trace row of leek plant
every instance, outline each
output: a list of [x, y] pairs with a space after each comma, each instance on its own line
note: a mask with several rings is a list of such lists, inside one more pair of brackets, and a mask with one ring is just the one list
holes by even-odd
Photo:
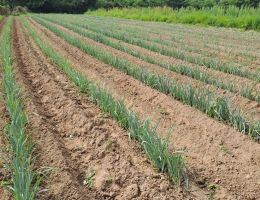
[[161, 92], [171, 96], [178, 100], [182, 102], [198, 109], [209, 116], [217, 119], [223, 122], [232, 126], [244, 134], [251, 135], [249, 136], [253, 138], [258, 140], [260, 136], [260, 123], [254, 123], [247, 120], [243, 117], [241, 113], [232, 108], [231, 107], [228, 99], [223, 97], [215, 97], [212, 93], [207, 90], [199, 90], [195, 88], [191, 85], [180, 84], [161, 75], [154, 74], [146, 70], [127, 61], [114, 56], [110, 53], [96, 47], [94, 47], [84, 42], [77, 37], [75, 37], [61, 30], [51, 23], [33, 16], [33, 19], [72, 45], [77, 47], [88, 54], [109, 65], [131, 76], [149, 86]]
[[45, 19], [69, 29], [81, 35], [89, 38], [93, 40], [107, 45], [136, 57], [145, 61], [149, 63], [154, 64], [174, 72], [190, 77], [205, 83], [210, 84], [222, 89], [235, 93], [239, 92], [241, 96], [245, 97], [251, 100], [256, 101], [260, 103], [260, 94], [254, 95], [254, 88], [250, 86], [246, 86], [241, 89], [235, 87], [235, 85], [229, 82], [225, 82], [211, 76], [205, 72], [201, 72], [198, 68], [181, 65], [174, 65], [169, 63], [163, 62], [152, 57], [153, 56], [146, 55], [140, 52], [135, 51], [123, 45], [119, 42], [115, 42], [111, 40], [105, 36], [99, 33], [95, 33], [84, 29], [78, 26], [68, 22], [66, 20], [62, 20], [51, 18], [43, 18]]
[[[257, 59], [255, 55], [251, 54], [245, 49], [237, 48], [241, 46], [234, 46], [234, 41], [232, 40], [225, 39], [223, 43], [218, 43], [218, 38], [222, 41], [218, 34], [215, 34], [211, 31], [207, 34], [195, 31], [197, 29], [190, 30], [190, 27], [184, 27], [179, 25], [175, 25], [174, 28], [163, 25], [153, 25], [141, 23], [136, 24], [129, 21], [124, 21], [116, 20], [113, 18], [97, 18], [88, 16], [74, 15], [63, 15], [53, 14], [48, 16], [56, 18], [62, 18], [63, 21], [68, 19], [74, 23], [87, 23], [90, 25], [94, 23], [96, 28], [100, 28], [102, 29], [122, 31], [125, 34], [130, 34], [129, 38], [130, 37], [135, 37], [154, 42], [161, 44], [166, 44], [179, 49], [190, 52], [194, 52], [208, 56], [213, 55], [207, 51], [205, 51], [205, 47], [215, 51], [215, 52], [219, 52], [223, 50], [219, 45], [223, 45], [227, 47], [234, 48], [236, 49], [236, 52], [232, 51], [228, 53], [234, 60], [229, 60], [232, 62], [237, 62], [236, 56], [239, 56], [251, 61]], [[185, 36], [188, 36], [188, 38], [193, 38], [193, 40], [197, 45], [194, 47], [185, 41]], [[162, 41], [161, 37], [163, 31], [163, 35], [170, 39], [164, 38]], [[157, 37], [151, 37], [151, 33], [157, 35]], [[203, 48], [198, 48], [198, 43], [200, 43]], [[245, 38], [244, 37], [240, 37], [240, 41]], [[231, 45], [228, 42], [232, 41]], [[214, 41], [211, 39], [214, 38]]]
[[19, 96], [20, 89], [16, 83], [13, 71], [11, 55], [11, 30], [13, 19], [14, 18], [10, 17], [4, 27], [0, 47], [0, 51], [2, 60], [3, 72], [3, 84], [5, 93], [5, 97], [6, 107], [9, 113], [10, 121], [5, 130], [6, 136], [8, 143], [8, 150], [10, 157], [6, 161], [6, 166], [11, 175], [12, 180], [8, 186], [12, 193], [14, 199], [19, 200], [32, 200], [35, 198], [38, 188], [40, 180], [37, 175], [33, 169], [33, 146], [28, 135], [25, 130], [26, 129], [27, 119], [26, 113], [24, 112], [22, 102]]
[[[254, 73], [249, 70], [230, 64], [226, 63], [223, 63], [217, 60], [208, 58], [204, 58], [199, 56], [192, 56], [179, 51], [174, 49], [163, 48], [157, 45], [148, 43], [142, 39], [127, 36], [127, 34], [118, 32], [115, 30], [111, 31], [113, 30], [102, 29], [102, 27], [98, 27], [98, 25], [93, 26], [92, 24], [86, 23], [77, 23], [75, 22], [76, 25], [96, 32], [100, 32], [104, 35], [123, 41], [130, 44], [136, 45], [149, 50], [155, 52], [159, 53], [163, 55], [172, 57], [192, 63], [216, 70], [226, 73], [239, 76], [242, 77], [258, 82], [260, 82], [260, 74], [257, 72]], [[40, 16], [45, 18], [48, 16], [44, 15], [46, 16]]]
[[[99, 20], [91, 21], [94, 19], [87, 16], [88, 22], [86, 20], [86, 16], [64, 15], [50, 15], [46, 17], [54, 17], [55, 19], [62, 18], [64, 20], [69, 21], [73, 23], [79, 23], [84, 24], [90, 22], [92, 22], [88, 24], [98, 23], [98, 27], [104, 29], [116, 29], [117, 32], [121, 32], [125, 34], [127, 33], [130, 37], [136, 37], [149, 42], [155, 43], [166, 46], [171, 48], [180, 49], [183, 53], [187, 52], [188, 53], [196, 53], [208, 57], [210, 57], [218, 55], [219, 50], [216, 52], [210, 52], [202, 48], [194, 47], [189, 44], [185, 43], [183, 40], [179, 39], [176, 40], [176, 37], [181, 38], [179, 30], [170, 31], [168, 35], [164, 30], [164, 36], [168, 36], [168, 38], [172, 38], [174, 39], [167, 39], [167, 38], [161, 39], [161, 29], [155, 27], [146, 29], [148, 28], [145, 26], [137, 28], [132, 26], [130, 26], [124, 23], [120, 24], [116, 23], [111, 23], [112, 20], [107, 20], [103, 21]], [[236, 57], [229, 55], [229, 62], [236, 63], [237, 61]], [[209, 44], [205, 40], [205, 33], [203, 36], [203, 40], [198, 42], [203, 46]], [[244, 55], [240, 54], [240, 56], [244, 56], [244, 58], [252, 60], [252, 56], [248, 55]], [[194, 39], [194, 31], [188, 35]], [[156, 37], [151, 37], [150, 33], [158, 35]]]
[[39, 47], [56, 65], [60, 67], [75, 85], [79, 87], [80, 91], [89, 95], [92, 99], [103, 111], [108, 113], [125, 129], [129, 131], [130, 136], [138, 140], [141, 144], [145, 152], [149, 158], [154, 167], [156, 167], [159, 171], [168, 174], [172, 182], [179, 183], [183, 180], [187, 180], [185, 169], [185, 164], [182, 157], [179, 153], [173, 153], [173, 154], [169, 152], [168, 144], [166, 140], [160, 138], [157, 133], [157, 128], [151, 126], [150, 120], [146, 120], [142, 122], [137, 116], [137, 115], [128, 109], [123, 102], [116, 100], [108, 91], [104, 89], [99, 87], [89, 80], [79, 72], [73, 68], [69, 62], [65, 58], [60, 55], [53, 49], [45, 44], [43, 40], [39, 37], [35, 31], [29, 24], [26, 18], [22, 18], [23, 25], [27, 28], [31, 36]]

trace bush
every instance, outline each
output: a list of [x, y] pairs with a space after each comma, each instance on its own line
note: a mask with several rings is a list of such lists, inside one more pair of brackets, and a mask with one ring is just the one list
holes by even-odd
[[0, 6], [0, 15], [9, 15], [10, 13], [10, 9], [8, 7]]
[[27, 7], [17, 6], [13, 9], [12, 14], [13, 15], [18, 15], [16, 16], [23, 14], [27, 14], [28, 12], [28, 8]]

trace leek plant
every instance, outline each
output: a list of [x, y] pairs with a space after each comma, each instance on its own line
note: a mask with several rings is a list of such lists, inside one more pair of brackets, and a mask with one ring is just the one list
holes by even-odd
[[10, 121], [5, 130], [6, 136], [8, 143], [8, 148], [10, 156], [6, 164], [7, 169], [10, 171], [12, 180], [10, 185], [8, 187], [11, 191], [15, 200], [33, 200], [37, 193], [40, 180], [37, 175], [33, 168], [33, 146], [28, 135], [25, 130], [26, 129], [27, 119], [26, 113], [24, 112], [22, 102], [19, 96], [20, 89], [16, 83], [13, 71], [11, 55], [11, 30], [13, 18], [10, 16], [3, 30], [3, 33], [0, 45], [0, 52], [2, 60], [3, 72], [3, 84], [5, 93], [5, 97], [6, 107], [9, 113]]

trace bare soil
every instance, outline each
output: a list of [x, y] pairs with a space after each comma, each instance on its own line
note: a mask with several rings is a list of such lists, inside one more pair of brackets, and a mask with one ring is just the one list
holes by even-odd
[[[73, 66], [83, 74], [100, 85], [105, 85], [113, 93], [116, 98], [123, 99], [129, 107], [143, 118], [150, 116], [155, 123], [163, 114], [164, 118], [160, 128], [161, 134], [164, 137], [168, 127], [174, 123], [176, 126], [170, 139], [170, 147], [174, 150], [182, 150], [186, 157], [186, 161], [196, 183], [204, 190], [208, 190], [208, 188], [216, 188], [214, 195], [214, 199], [259, 199], [260, 175], [259, 167], [260, 163], [260, 148], [259, 144], [251, 140], [246, 136], [221, 123], [209, 118], [205, 115], [194, 109], [184, 105], [179, 102], [144, 85], [132, 78], [99, 61], [67, 43], [50, 32], [39, 26], [34, 24], [33, 26], [38, 28], [38, 32], [40, 36], [47, 44], [52, 46], [56, 51], [68, 59]], [[214, 191], [208, 191], [209, 194]]]

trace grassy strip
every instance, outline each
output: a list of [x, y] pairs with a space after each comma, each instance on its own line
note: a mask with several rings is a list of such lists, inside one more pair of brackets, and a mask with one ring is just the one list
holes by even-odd
[[149, 86], [161, 92], [171, 96], [180, 101], [191, 106], [196, 108], [205, 113], [209, 116], [217, 119], [231, 125], [237, 129], [242, 133], [250, 135], [252, 138], [259, 139], [260, 133], [260, 123], [256, 124], [249, 122], [238, 112], [230, 107], [228, 100], [225, 98], [214, 98], [216, 100], [213, 100], [213, 96], [208, 90], [199, 90], [195, 89], [192, 85], [179, 84], [173, 80], [167, 79], [166, 77], [156, 74], [150, 72], [132, 64], [124, 60], [114, 56], [108, 52], [107, 52], [83, 42], [78, 38], [66, 33], [50, 23], [46, 21], [34, 17], [35, 20], [72, 45], [77, 47], [88, 54], [96, 58], [105, 63], [110, 65], [119, 70], [131, 76]]
[[94, 11], [88, 11], [86, 14], [96, 16], [107, 16], [148, 21], [156, 21], [174, 23], [197, 24], [208, 25], [222, 27], [230, 27], [246, 29], [251, 29], [260, 31], [260, 9], [248, 8], [244, 8], [230, 7], [226, 9], [221, 7], [216, 6], [212, 8], [204, 8], [199, 10], [186, 8], [175, 10], [168, 8], [126, 8], [120, 9], [116, 8], [109, 10], [101, 9]]
[[[226, 83], [220, 80], [210, 76], [209, 74], [201, 72], [199, 69], [194, 68], [182, 65], [173, 65], [169, 63], [162, 62], [152, 57], [133, 50], [123, 45], [119, 42], [114, 42], [110, 40], [105, 36], [101, 34], [88, 31], [76, 25], [68, 23], [66, 20], [60, 21], [62, 20], [51, 18], [43, 18], [52, 22], [67, 28], [83, 36], [93, 39], [93, 40], [104, 44], [112, 47], [119, 50], [127, 53], [133, 56], [143, 60], [149, 63], [159, 65], [159, 66], [174, 72], [190, 77], [208, 84], [214, 85], [218, 88], [224, 89], [234, 93], [239, 92], [242, 96], [254, 101], [260, 102], [260, 95], [253, 95], [254, 89], [250, 87], [243, 87], [240, 92], [239, 89], [235, 88], [234, 84], [230, 83]], [[77, 24], [79, 23], [74, 23]]]
[[11, 173], [12, 180], [12, 184], [9, 188], [11, 189], [14, 199], [19, 200], [33, 200], [37, 192], [39, 184], [39, 180], [36, 174], [33, 170], [33, 163], [32, 165], [33, 158], [32, 153], [33, 149], [33, 145], [31, 144], [29, 136], [26, 134], [25, 130], [27, 122], [27, 118], [25, 113], [23, 109], [22, 103], [18, 95], [20, 90], [16, 83], [13, 73], [13, 70], [11, 58], [11, 29], [13, 20], [10, 16], [3, 30], [3, 34], [0, 46], [0, 50], [4, 72], [3, 81], [4, 85], [6, 106], [10, 116], [10, 122], [6, 128], [6, 136], [9, 143], [10, 159], [6, 165], [8, 169]]
[[103, 111], [108, 113], [125, 129], [129, 131], [131, 136], [140, 141], [141, 144], [151, 162], [160, 172], [164, 172], [168, 174], [172, 181], [179, 183], [185, 176], [185, 170], [184, 162], [182, 158], [178, 153], [170, 154], [168, 147], [168, 143], [166, 141], [159, 138], [156, 128], [150, 128], [150, 124], [149, 120], [144, 121], [146, 122], [141, 122], [133, 112], [127, 109], [123, 102], [120, 102], [114, 99], [110, 93], [104, 89], [100, 88], [90, 81], [84, 76], [77, 71], [62, 57], [58, 54], [50, 47], [44, 44], [44, 43], [36, 33], [30, 26], [28, 22], [25, 18], [21, 18], [23, 23], [36, 43], [47, 56], [51, 58], [54, 63], [58, 65], [79, 88], [82, 93], [86, 93], [90, 95], [95, 103], [100, 106]]

